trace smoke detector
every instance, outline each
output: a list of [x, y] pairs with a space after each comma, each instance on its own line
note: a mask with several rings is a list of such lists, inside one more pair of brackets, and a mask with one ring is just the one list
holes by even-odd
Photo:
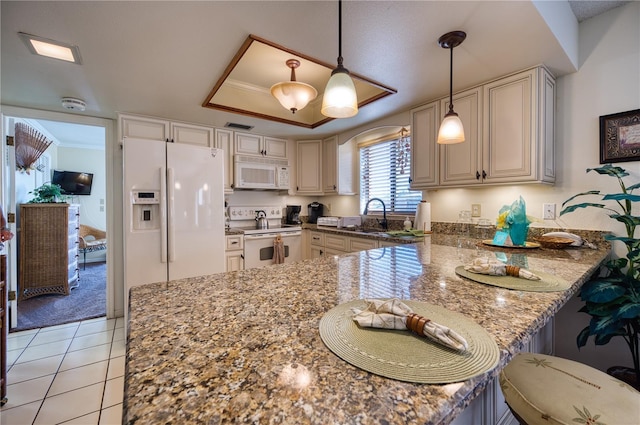
[[71, 97], [64, 97], [61, 101], [63, 107], [67, 109], [80, 111], [84, 111], [86, 108], [86, 104], [83, 100]]

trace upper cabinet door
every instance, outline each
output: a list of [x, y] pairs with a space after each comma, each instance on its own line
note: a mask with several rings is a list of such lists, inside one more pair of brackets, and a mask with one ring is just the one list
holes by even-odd
[[224, 150], [224, 189], [225, 193], [233, 193], [233, 175], [234, 171], [233, 156], [233, 131], [219, 128], [215, 128], [215, 147]]
[[140, 139], [165, 141], [170, 139], [170, 122], [166, 120], [128, 115], [119, 115], [120, 141], [125, 137]]
[[183, 143], [209, 147], [215, 147], [214, 134], [214, 128], [189, 124], [172, 122], [171, 125], [171, 139], [176, 143]]
[[297, 178], [296, 191], [298, 194], [317, 195], [322, 195], [322, 140], [309, 140], [307, 141], [299, 141], [296, 143], [297, 149]]
[[[442, 186], [457, 185], [473, 185], [482, 183], [483, 177], [481, 139], [481, 127], [482, 123], [481, 114], [481, 104], [482, 89], [479, 87], [453, 95], [454, 110], [459, 116], [464, 128], [465, 136], [465, 141], [457, 144], [445, 145], [440, 146], [441, 157], [440, 182]], [[449, 109], [449, 98], [441, 101], [440, 121]]]
[[535, 76], [536, 70], [531, 70], [484, 85], [484, 138], [485, 142], [483, 168], [487, 171], [486, 182], [514, 182], [532, 180], [532, 166], [535, 162], [536, 153], [533, 147], [534, 134], [537, 111], [534, 95], [534, 89], [536, 85]]
[[234, 135], [235, 141], [234, 150], [234, 154], [263, 155], [263, 136], [251, 134], [235, 132]]
[[274, 138], [265, 136], [263, 140], [265, 155], [269, 157], [287, 159], [287, 140]]
[[410, 187], [413, 189], [421, 189], [439, 186], [439, 150], [436, 142], [440, 119], [440, 111], [439, 100], [411, 110], [411, 153], [410, 176]]

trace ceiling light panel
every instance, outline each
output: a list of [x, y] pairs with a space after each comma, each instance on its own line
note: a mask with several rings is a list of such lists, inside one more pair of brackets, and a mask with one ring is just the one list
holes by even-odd
[[78, 64], [81, 64], [81, 59], [79, 50], [77, 46], [24, 33], [18, 33], [31, 53], [38, 55]]

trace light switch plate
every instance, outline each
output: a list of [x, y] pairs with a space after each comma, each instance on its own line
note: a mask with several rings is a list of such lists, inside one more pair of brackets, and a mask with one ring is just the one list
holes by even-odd
[[474, 217], [480, 217], [481, 215], [481, 204], [472, 204], [471, 207], [471, 216]]
[[555, 220], [556, 216], [556, 204], [543, 204], [543, 219], [546, 220]]

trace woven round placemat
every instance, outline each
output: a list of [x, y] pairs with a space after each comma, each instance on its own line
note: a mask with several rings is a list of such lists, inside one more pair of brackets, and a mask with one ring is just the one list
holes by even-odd
[[420, 302], [403, 300], [414, 312], [452, 329], [464, 337], [468, 344], [468, 351], [460, 352], [441, 345], [426, 338], [417, 336], [409, 331], [362, 328], [353, 321], [351, 307], [366, 308], [365, 300], [357, 300], [336, 306], [322, 317], [319, 327], [321, 337], [326, 346], [335, 354], [352, 365], [381, 376], [403, 381], [416, 383], [443, 384], [463, 381], [492, 370], [498, 363], [500, 355], [499, 348], [494, 340], [482, 327], [462, 314], [450, 311], [438, 306]]
[[455, 273], [473, 281], [503, 288], [516, 290], [536, 292], [546, 292], [563, 291], [570, 288], [570, 283], [559, 277], [543, 272], [533, 270], [529, 270], [541, 278], [537, 281], [509, 276], [494, 276], [475, 273], [465, 270], [463, 265], [455, 268]]

